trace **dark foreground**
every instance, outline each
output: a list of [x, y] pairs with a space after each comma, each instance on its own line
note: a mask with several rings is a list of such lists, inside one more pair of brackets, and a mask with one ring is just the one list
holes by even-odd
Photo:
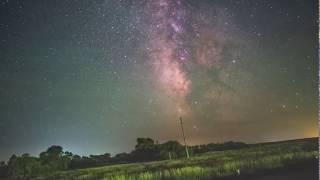
[[280, 169], [268, 172], [263, 173], [259, 175], [249, 175], [251, 176], [246, 175], [237, 177], [223, 179], [226, 180], [318, 180], [319, 178], [319, 171], [318, 167], [319, 164], [317, 160], [315, 160], [311, 162], [307, 162], [292, 166], [285, 169]]

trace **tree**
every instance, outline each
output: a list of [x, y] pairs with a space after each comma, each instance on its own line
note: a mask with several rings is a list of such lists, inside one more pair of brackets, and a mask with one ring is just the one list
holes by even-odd
[[54, 145], [50, 147], [44, 152], [41, 152], [39, 156], [40, 156], [40, 160], [42, 165], [49, 167], [52, 170], [63, 170], [67, 169], [71, 161], [72, 156], [69, 151], [67, 154], [64, 154], [63, 149], [61, 146]]
[[150, 138], [137, 138], [137, 143], [135, 147], [135, 150], [131, 152], [131, 156], [132, 160], [136, 162], [139, 161], [148, 161], [157, 160], [159, 156], [160, 151], [159, 150], [158, 145], [154, 144], [154, 140]]
[[8, 166], [7, 165], [4, 161], [1, 161], [0, 164], [0, 179], [4, 177], [6, 177], [7, 173]]
[[90, 158], [94, 161], [95, 165], [95, 166], [106, 165], [110, 163], [111, 161], [111, 155], [108, 153], [106, 153], [102, 155], [90, 155]]
[[132, 162], [132, 154], [124, 153], [118, 153], [120, 154], [116, 154], [112, 159], [112, 162], [115, 163], [127, 163]]
[[160, 158], [164, 159], [168, 159], [169, 158], [168, 155], [170, 151], [170, 153], [172, 158], [184, 157], [185, 155], [185, 151], [184, 146], [182, 146], [179, 142], [175, 141], [168, 141], [160, 145], [161, 152], [162, 157]]
[[142, 149], [145, 150], [152, 149], [154, 146], [154, 140], [150, 138], [137, 138], [137, 143], [135, 147], [136, 150]]
[[38, 175], [41, 171], [40, 163], [38, 158], [30, 156], [29, 154], [23, 154], [21, 157], [14, 155], [13, 154], [9, 160], [8, 165], [8, 176], [15, 177], [20, 177], [18, 176], [27, 177], [32, 177]]
[[18, 158], [14, 153], [10, 158], [8, 162], [8, 166], [7, 175], [12, 177], [19, 176], [17, 175], [22, 174], [22, 170], [19, 165]]

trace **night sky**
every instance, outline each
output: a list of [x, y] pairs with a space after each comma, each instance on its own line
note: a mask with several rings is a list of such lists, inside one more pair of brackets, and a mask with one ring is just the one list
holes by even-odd
[[199, 144], [212, 142], [241, 141], [249, 143], [282, 140], [317, 136], [317, 0], [311, 0], [152, 0], [57, 0], [45, 1], [1, 0], [0, 9], [0, 160], [6, 160], [13, 154], [29, 153], [35, 155], [54, 144], [62, 146], [67, 150], [81, 155], [128, 152], [133, 149], [137, 137], [151, 137], [161, 143], [168, 140], [182, 140], [178, 118], [183, 117], [188, 144]]

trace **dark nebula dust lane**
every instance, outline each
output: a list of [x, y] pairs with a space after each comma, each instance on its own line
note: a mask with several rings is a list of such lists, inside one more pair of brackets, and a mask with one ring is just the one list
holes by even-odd
[[169, 140], [182, 140], [179, 127], [179, 117], [183, 117], [188, 144], [231, 141], [262, 142], [317, 136], [317, 1], [289, 0], [265, 0], [253, 1], [247, 0], [233, 1], [205, 0], [201, 1], [185, 0], [131, 1], [127, 0], [81, 1], [28, 1], [10, 0], [0, 1], [0, 160], [7, 160], [12, 153], [19, 154], [26, 152], [35, 155], [54, 144], [61, 145], [67, 150], [81, 155], [126, 152], [133, 150], [136, 137], [150, 137], [161, 142]]

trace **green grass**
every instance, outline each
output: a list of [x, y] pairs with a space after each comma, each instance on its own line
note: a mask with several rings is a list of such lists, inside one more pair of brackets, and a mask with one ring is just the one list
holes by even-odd
[[319, 156], [317, 149], [318, 145], [316, 140], [306, 139], [308, 140], [301, 140], [267, 144], [253, 146], [239, 150], [233, 150], [213, 152], [206, 153], [186, 159], [169, 160], [144, 163], [137, 163], [116, 165], [94, 168], [83, 169], [59, 172], [46, 177], [40, 177], [37, 179], [62, 180], [72, 179], [79, 180], [94, 180], [98, 179], [109, 180], [147, 180], [170, 179], [184, 180], [185, 179], [209, 179], [215, 177], [219, 177], [236, 176], [240, 174], [256, 174], [260, 172], [282, 168], [295, 164], [314, 159]]

